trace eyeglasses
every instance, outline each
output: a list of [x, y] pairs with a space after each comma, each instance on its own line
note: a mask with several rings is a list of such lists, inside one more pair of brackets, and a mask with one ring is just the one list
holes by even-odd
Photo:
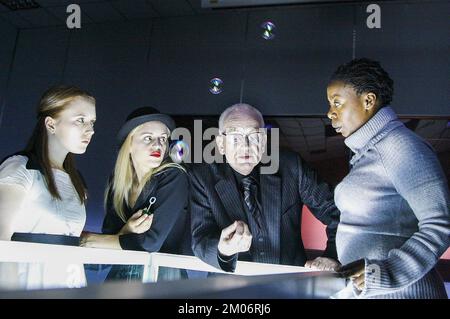
[[235, 145], [243, 145], [246, 141], [247, 138], [249, 144], [257, 145], [262, 141], [263, 137], [263, 132], [259, 131], [252, 132], [245, 134], [241, 132], [235, 131], [237, 132], [233, 131], [227, 133], [222, 131], [222, 135], [224, 135], [229, 143], [231, 143]]

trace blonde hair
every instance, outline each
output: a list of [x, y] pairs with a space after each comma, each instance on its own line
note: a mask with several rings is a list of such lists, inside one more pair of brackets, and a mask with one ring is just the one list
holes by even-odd
[[[168, 168], [174, 167], [186, 171], [181, 165], [165, 160], [159, 167], [152, 169], [143, 177], [141, 182], [139, 183], [131, 158], [130, 150], [133, 136], [135, 133], [143, 124], [142, 124], [131, 131], [123, 143], [119, 151], [115, 165], [113, 177], [106, 188], [105, 195], [105, 207], [107, 207], [108, 199], [112, 201], [113, 207], [116, 213], [123, 222], [127, 223], [127, 218], [124, 211], [124, 202], [130, 207], [134, 205], [131, 201], [131, 195], [134, 189], [136, 194], [140, 194], [143, 188], [151, 179], [155, 175]], [[108, 198], [111, 191], [113, 195], [112, 198]]]
[[[48, 136], [45, 121], [46, 117], [50, 117], [57, 118], [60, 113], [69, 106], [71, 102], [77, 99], [83, 99], [95, 105], [95, 98], [87, 92], [75, 86], [55, 86], [47, 90], [40, 99], [37, 110], [37, 122], [31, 137], [29, 139], [24, 152], [35, 155], [42, 169], [47, 188], [53, 198], [61, 200], [61, 198], [55, 183], [48, 152]], [[69, 175], [72, 183], [79, 197], [81, 203], [85, 204], [87, 197], [87, 192], [83, 181], [79, 173], [76, 168], [75, 160], [72, 154], [68, 153], [63, 163], [63, 168]]]

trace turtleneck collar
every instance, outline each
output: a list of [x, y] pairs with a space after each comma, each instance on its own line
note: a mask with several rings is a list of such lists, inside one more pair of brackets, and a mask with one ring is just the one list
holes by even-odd
[[345, 143], [354, 153], [358, 153], [362, 149], [376, 136], [379, 135], [390, 122], [398, 119], [396, 114], [391, 107], [386, 106], [377, 111], [376, 114], [355, 132], [345, 139]]

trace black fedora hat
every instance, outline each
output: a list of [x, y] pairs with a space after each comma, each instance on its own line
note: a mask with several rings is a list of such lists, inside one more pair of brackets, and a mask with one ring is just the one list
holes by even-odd
[[133, 129], [142, 124], [147, 122], [154, 121], [158, 121], [164, 123], [168, 128], [172, 132], [175, 128], [175, 123], [173, 119], [168, 115], [160, 113], [160, 111], [154, 108], [150, 107], [143, 107], [136, 109], [129, 114], [125, 122], [119, 131], [117, 135], [117, 141], [120, 147], [128, 135]]

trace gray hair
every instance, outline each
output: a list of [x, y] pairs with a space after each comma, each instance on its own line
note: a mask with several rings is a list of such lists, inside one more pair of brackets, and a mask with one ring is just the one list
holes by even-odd
[[224, 110], [220, 116], [219, 121], [219, 131], [223, 133], [223, 129], [225, 122], [230, 115], [237, 113], [239, 113], [247, 115], [253, 118], [259, 122], [260, 128], [263, 128], [265, 125], [263, 117], [260, 111], [248, 104], [242, 103], [238, 103], [231, 106]]

